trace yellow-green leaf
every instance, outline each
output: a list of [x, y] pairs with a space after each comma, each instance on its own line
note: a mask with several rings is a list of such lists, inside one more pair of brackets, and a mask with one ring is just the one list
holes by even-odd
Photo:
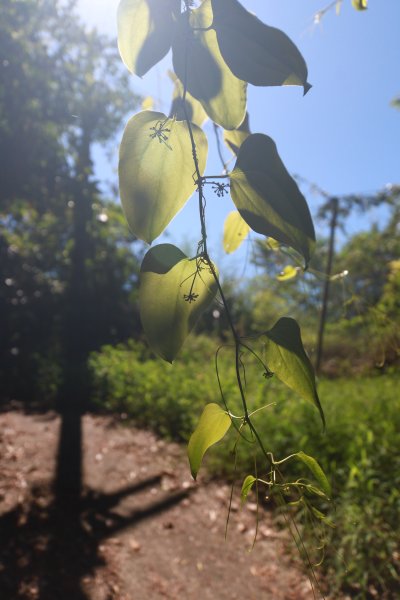
[[277, 277], [276, 277], [278, 281], [284, 281], [289, 280], [296, 277], [299, 271], [299, 267], [295, 267], [292, 265], [288, 265], [283, 268], [283, 269], [279, 275], [278, 273]]
[[259, 86], [302, 85], [305, 94], [311, 87], [307, 80], [307, 66], [301, 54], [295, 45], [285, 33], [278, 29], [266, 25], [255, 16], [249, 12], [236, 0], [211, 0], [214, 15], [213, 26], [216, 32], [220, 51], [225, 61], [234, 74], [240, 79]]
[[141, 266], [139, 296], [141, 322], [151, 349], [168, 362], [172, 362], [175, 358], [187, 337], [202, 313], [209, 305], [215, 297], [217, 286], [209, 265], [202, 258], [190, 259], [178, 248], [170, 244], [160, 244], [150, 249], [145, 256]]
[[269, 137], [263, 134], [251, 134], [243, 143], [240, 149], [235, 166], [230, 175], [232, 199], [243, 218], [253, 230], [264, 235], [272, 237], [281, 243], [290, 246], [302, 254], [307, 266], [315, 240], [315, 233], [310, 213], [305, 199], [294, 180], [289, 174], [279, 156], [274, 141]]
[[330, 484], [323, 470], [317, 461], [312, 457], [301, 451], [293, 455], [305, 464], [313, 474], [316, 480], [320, 486], [322, 490], [328, 498], [330, 497], [332, 492]]
[[233, 130], [225, 130], [223, 135], [224, 141], [233, 154], [237, 155], [241, 146], [244, 141], [250, 134], [249, 121], [249, 116], [247, 112], [245, 118], [241, 125], [237, 129]]
[[210, 118], [225, 129], [235, 129], [242, 123], [246, 112], [246, 83], [238, 79], [227, 66], [220, 53], [215, 31], [210, 29], [213, 19], [211, 0], [204, 0], [200, 7], [190, 13], [190, 23], [186, 14], [182, 14], [177, 23], [176, 32], [172, 45], [174, 70], [182, 83], [193, 97], [199, 101]]
[[142, 107], [142, 110], [152, 110], [154, 107], [154, 99], [150, 96], [148, 96], [143, 99], [141, 107]]
[[285, 317], [278, 320], [272, 329], [266, 332], [261, 338], [264, 344], [264, 356], [265, 362], [268, 367], [280, 380], [306, 400], [311, 402], [318, 408], [324, 427], [325, 425], [325, 419], [316, 388], [315, 376], [313, 368], [309, 359], [305, 352], [301, 338], [300, 328], [294, 319]]
[[368, 7], [368, 0], [352, 0], [352, 4], [355, 9], [360, 11], [362, 10], [366, 10]]
[[[132, 117], [126, 126], [120, 148], [119, 171], [120, 192], [123, 208], [131, 230], [139, 238], [149, 243], [161, 234], [170, 221], [183, 206], [196, 189], [192, 175], [194, 170], [191, 143], [187, 123], [167, 118], [162, 112], [144, 111]], [[193, 124], [192, 129], [201, 173], [204, 172], [207, 156], [207, 138], [199, 127]]]
[[225, 221], [224, 226], [223, 246], [226, 253], [229, 254], [235, 251], [242, 243], [247, 236], [250, 230], [249, 226], [243, 219], [238, 211], [231, 211], [228, 215]]
[[242, 485], [241, 492], [241, 501], [243, 505], [247, 499], [247, 497], [251, 490], [254, 484], [257, 480], [254, 476], [250, 475], [248, 475], [244, 480]]
[[[189, 92], [186, 92], [185, 105], [183, 103], [183, 86], [180, 80], [171, 72], [171, 78], [174, 82], [174, 87], [172, 103], [169, 116], [174, 117], [178, 120], [186, 120], [186, 115], [190, 121], [200, 127], [202, 126], [207, 117], [206, 113], [199, 101], [194, 98]], [[184, 106], [187, 109], [185, 114]]]
[[171, 47], [175, 15], [180, 11], [180, 0], [121, 0], [118, 9], [118, 45], [121, 57], [128, 70], [138, 75], [142, 76], [165, 56]]
[[188, 454], [192, 476], [195, 480], [199, 470], [205, 453], [210, 447], [222, 439], [227, 432], [231, 424], [231, 420], [228, 414], [222, 410], [220, 406], [214, 403], [209, 403], [205, 408], [201, 416], [198, 424], [189, 441], [188, 448]]

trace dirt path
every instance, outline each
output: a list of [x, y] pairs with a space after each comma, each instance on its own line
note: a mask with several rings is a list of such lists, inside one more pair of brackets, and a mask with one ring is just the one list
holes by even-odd
[[242, 511], [234, 501], [227, 542], [223, 539], [230, 491], [227, 486], [199, 481], [196, 485], [192, 483], [183, 448], [157, 439], [153, 434], [116, 424], [109, 417], [84, 416], [84, 473], [85, 495], [79, 510], [79, 523], [71, 524], [54, 512], [51, 483], [54, 474], [59, 422], [55, 415], [28, 416], [14, 411], [0, 415], [0, 599], [5, 600], [23, 599], [58, 600], [153, 600], [164, 599], [201, 600], [240, 599], [302, 600], [313, 597], [308, 581], [290, 556], [286, 536], [273, 527], [268, 515], [263, 517], [258, 542], [253, 552], [248, 551], [254, 535], [255, 506], [251, 503]]

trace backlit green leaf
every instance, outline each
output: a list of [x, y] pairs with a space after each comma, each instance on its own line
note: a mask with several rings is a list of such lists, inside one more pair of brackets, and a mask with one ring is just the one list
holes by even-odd
[[128, 69], [133, 73], [142, 76], [165, 56], [171, 47], [175, 16], [180, 10], [180, 0], [121, 0], [118, 9], [118, 45], [122, 60]]
[[186, 114], [185, 113], [183, 101], [183, 85], [173, 72], [169, 72], [170, 77], [174, 83], [173, 99], [170, 111], [170, 117], [174, 117], [178, 120], [185, 120], [187, 115], [189, 121], [201, 127], [207, 118], [207, 115], [199, 101], [194, 98], [189, 92], [186, 92], [185, 102]]
[[[195, 190], [195, 184], [192, 176], [194, 171], [191, 142], [186, 122], [169, 119], [162, 113], [150, 111], [143, 111], [132, 117], [126, 126], [120, 148], [119, 171], [120, 192], [123, 208], [132, 232], [139, 238], [149, 243], [161, 234], [170, 221], [183, 206]], [[207, 138], [200, 128], [195, 125], [192, 126], [201, 173], [204, 172], [207, 156]]]
[[234, 169], [230, 175], [231, 183], [231, 196], [241, 215], [254, 231], [272, 237], [278, 241], [293, 248], [303, 255], [307, 266], [311, 252], [315, 242], [315, 233], [310, 213], [305, 199], [294, 180], [287, 171], [278, 154], [274, 141], [269, 137], [263, 134], [251, 134], [243, 143], [240, 149]]
[[289, 280], [296, 277], [299, 271], [299, 267], [295, 267], [291, 265], [286, 265], [283, 269], [279, 275], [278, 273], [277, 277], [276, 277], [278, 281], [284, 281]]
[[222, 439], [227, 432], [231, 424], [231, 420], [228, 414], [222, 410], [220, 406], [214, 403], [206, 405], [197, 426], [189, 441], [188, 448], [188, 454], [192, 476], [195, 480], [199, 470], [205, 453], [210, 447]]
[[314, 476], [316, 480], [327, 497], [331, 497], [331, 487], [329, 482], [323, 470], [317, 461], [312, 457], [301, 451], [293, 455], [307, 466]]
[[142, 323], [147, 339], [152, 350], [168, 362], [173, 362], [188, 335], [196, 323], [201, 314], [209, 305], [215, 297], [217, 287], [209, 266], [203, 259], [190, 259], [178, 248], [170, 244], [159, 244], [150, 249], [145, 256], [141, 266], [139, 295], [140, 315]]
[[295, 45], [285, 33], [278, 29], [266, 25], [255, 16], [249, 12], [236, 0], [211, 0], [214, 16], [213, 26], [216, 31], [219, 47], [224, 60], [235, 75], [240, 79], [259, 86], [302, 85], [305, 94], [311, 87], [307, 80], [307, 66], [301, 54]]
[[243, 219], [238, 211], [231, 211], [228, 215], [225, 221], [224, 227], [223, 246], [226, 253], [229, 254], [235, 251], [242, 243], [249, 233], [250, 229], [248, 225]]
[[242, 485], [241, 492], [241, 501], [243, 505], [247, 499], [247, 497], [256, 481], [256, 479], [253, 475], [248, 475], [244, 480]]
[[352, 4], [355, 9], [360, 11], [362, 10], [366, 10], [368, 7], [368, 0], [352, 0]]
[[241, 146], [244, 141], [250, 134], [249, 121], [249, 116], [247, 112], [245, 118], [241, 125], [237, 129], [233, 130], [224, 130], [223, 138], [226, 144], [233, 154], [237, 155]]
[[209, 28], [213, 20], [211, 0], [205, 0], [198, 9], [192, 10], [189, 24], [187, 14], [182, 14], [178, 21], [175, 35], [172, 46], [173, 52], [173, 63], [175, 72], [183, 84], [193, 97], [199, 100], [207, 114], [213, 121], [226, 129], [234, 129], [240, 125], [245, 117], [246, 107], [246, 83], [238, 79], [231, 71], [223, 59], [220, 52], [215, 31]]
[[310, 361], [304, 350], [301, 338], [300, 329], [297, 323], [294, 319], [285, 317], [278, 320], [274, 327], [261, 336], [264, 346], [264, 360], [269, 369], [285, 384], [305, 399], [313, 403], [318, 408], [324, 427], [325, 423], [324, 416], [317, 392], [314, 371]]

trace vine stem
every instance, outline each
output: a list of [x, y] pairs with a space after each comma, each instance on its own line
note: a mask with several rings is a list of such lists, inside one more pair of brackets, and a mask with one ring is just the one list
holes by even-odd
[[223, 173], [226, 174], [228, 173], [227, 165], [226, 165], [222, 152], [221, 143], [219, 133], [219, 129], [216, 123], [213, 123], [213, 127], [216, 140], [218, 154], [223, 167]]
[[[244, 413], [244, 423], [248, 425], [270, 467], [273, 468], [273, 464], [270, 456], [266, 450], [262, 441], [252, 421], [248, 410], [247, 403], [240, 370], [240, 348], [242, 345], [240, 337], [235, 327], [224, 292], [214, 265], [210, 258], [208, 251], [206, 226], [205, 217], [205, 199], [203, 191], [204, 181], [209, 177], [201, 175], [192, 125], [188, 113], [186, 104], [187, 86], [187, 72], [189, 47], [186, 43], [184, 77], [182, 102], [185, 119], [187, 125], [191, 143], [193, 160], [195, 168], [198, 197], [203, 253], [203, 258], [207, 264], [215, 281], [219, 293], [227, 316], [228, 322], [233, 338], [235, 346], [235, 368], [237, 381]], [[187, 17], [187, 32], [191, 30], [190, 20], [191, 8], [190, 10], [189, 0], [185, 0], [186, 13]], [[218, 178], [226, 178], [228, 175], [223, 175]]]

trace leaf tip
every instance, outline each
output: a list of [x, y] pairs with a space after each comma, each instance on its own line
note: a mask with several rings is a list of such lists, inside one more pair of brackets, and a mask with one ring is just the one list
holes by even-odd
[[312, 86], [313, 85], [308, 82], [306, 82], [303, 87], [304, 91], [303, 93], [303, 97], [309, 92], [312, 87]]

